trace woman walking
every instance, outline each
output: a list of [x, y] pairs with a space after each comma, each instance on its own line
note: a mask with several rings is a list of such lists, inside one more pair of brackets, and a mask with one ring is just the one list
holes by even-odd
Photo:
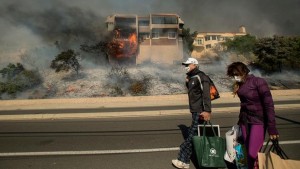
[[257, 77], [249, 73], [250, 71], [244, 63], [240, 62], [234, 62], [228, 66], [227, 71], [227, 75], [235, 79], [235, 83], [233, 91], [233, 94], [238, 96], [240, 99], [240, 111], [238, 124], [239, 124], [242, 130], [243, 141], [244, 141], [247, 150], [248, 164], [248, 169], [252, 169], [257, 167], [257, 159], [258, 153], [262, 146], [265, 138], [266, 130], [267, 131], [271, 139], [276, 139], [279, 137], [278, 132], [276, 128], [274, 105], [271, 93], [267, 83], [263, 78]]

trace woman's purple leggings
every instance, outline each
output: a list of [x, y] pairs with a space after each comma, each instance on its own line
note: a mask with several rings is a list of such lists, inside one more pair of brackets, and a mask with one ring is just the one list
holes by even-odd
[[241, 124], [240, 126], [242, 130], [243, 140], [244, 138], [246, 148], [247, 150], [248, 169], [252, 169], [254, 168], [254, 164], [257, 159], [259, 150], [260, 150], [263, 145], [265, 134], [265, 132], [264, 125], [248, 124], [248, 129], [249, 133], [247, 133], [247, 129], [245, 125]]

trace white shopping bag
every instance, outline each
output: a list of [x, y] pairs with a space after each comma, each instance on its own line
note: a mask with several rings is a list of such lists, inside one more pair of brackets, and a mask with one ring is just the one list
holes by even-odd
[[239, 125], [234, 125], [236, 126], [233, 126], [231, 130], [230, 130], [225, 133], [226, 143], [226, 151], [224, 157], [225, 160], [232, 163], [235, 160], [236, 156], [236, 151], [234, 147], [238, 144], [237, 141], [238, 138], [241, 134], [240, 130]]

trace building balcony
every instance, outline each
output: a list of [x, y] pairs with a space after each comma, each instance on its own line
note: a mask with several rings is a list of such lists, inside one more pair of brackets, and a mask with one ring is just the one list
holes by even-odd
[[178, 30], [179, 26], [178, 24], [151, 24], [151, 27], [154, 28], [177, 28]]

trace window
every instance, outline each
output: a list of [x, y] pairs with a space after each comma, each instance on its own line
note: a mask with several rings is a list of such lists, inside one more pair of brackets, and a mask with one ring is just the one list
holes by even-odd
[[202, 45], [203, 43], [203, 39], [201, 38], [196, 38], [195, 42], [197, 46], [198, 45]]
[[141, 42], [145, 40], [146, 39], [150, 39], [150, 37], [149, 33], [140, 33], [139, 36], [139, 41]]
[[178, 20], [176, 16], [152, 16], [152, 24], [178, 24]]
[[121, 28], [127, 28], [133, 26], [137, 25], [136, 24], [136, 18], [130, 18], [116, 17], [115, 19], [116, 27]]
[[152, 32], [152, 39], [159, 39], [159, 32]]
[[209, 41], [211, 39], [210, 36], [205, 36], [205, 41]]
[[168, 35], [168, 39], [176, 39], [176, 32], [169, 32]]
[[172, 16], [167, 16], [169, 17], [164, 17], [164, 23], [167, 24], [177, 24], [178, 23], [177, 18], [178, 17]]
[[209, 45], [206, 45], [206, 49], [207, 49], [211, 48], [211, 44], [207, 44]]
[[146, 39], [150, 39], [150, 37], [149, 33], [147, 33], [142, 36]]
[[214, 35], [210, 37], [213, 37], [211, 39], [213, 40], [217, 40], [217, 36]]
[[138, 22], [139, 26], [149, 26], [149, 20], [141, 20]]

